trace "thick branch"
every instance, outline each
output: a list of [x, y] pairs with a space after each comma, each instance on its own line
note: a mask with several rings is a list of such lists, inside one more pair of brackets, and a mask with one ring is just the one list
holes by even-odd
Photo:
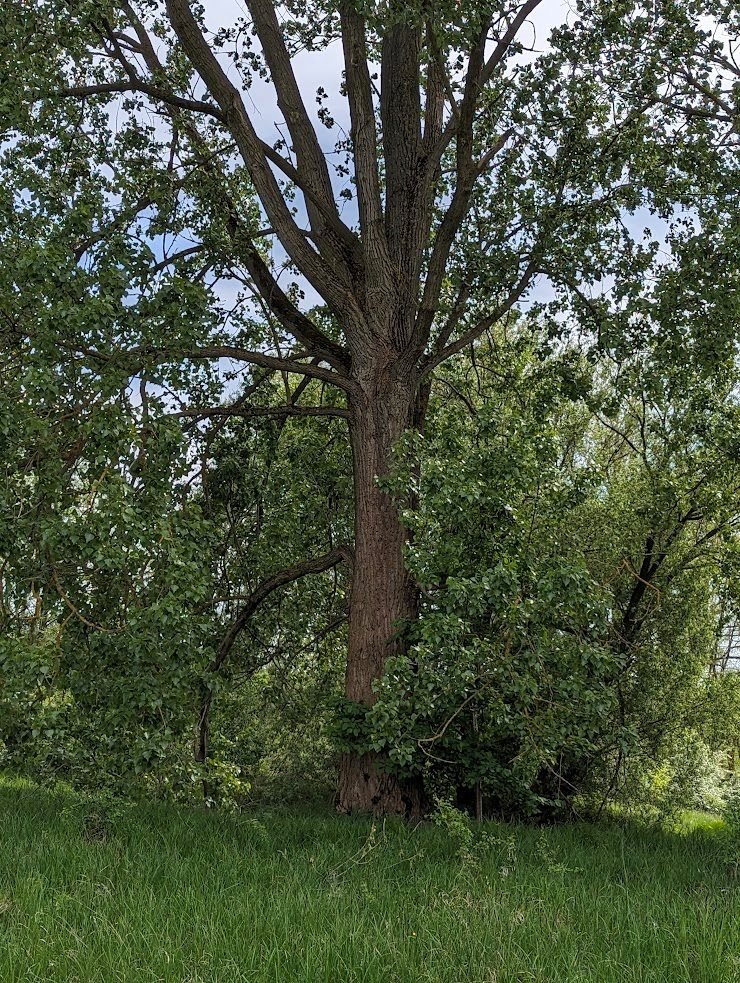
[[[325, 157], [305, 107], [293, 70], [272, 0], [248, 0], [248, 4], [271, 76], [278, 102], [290, 132], [296, 156], [297, 170], [310, 190], [306, 203], [311, 227], [327, 253], [327, 259], [336, 264], [344, 264], [346, 277], [350, 275], [341, 250], [331, 236], [327, 237], [323, 214], [328, 211], [332, 213], [333, 224], [340, 223]], [[314, 202], [320, 203], [323, 207], [316, 208]]]
[[288, 404], [280, 406], [265, 407], [253, 406], [241, 406], [199, 407], [182, 410], [172, 414], [178, 417], [195, 417], [199, 418], [220, 417], [237, 417], [241, 418], [262, 417], [277, 417], [281, 418], [294, 416], [350, 418], [350, 411], [342, 407], [322, 406], [304, 406]]
[[229, 80], [201, 31], [190, 8], [189, 0], [166, 0], [166, 7], [171, 24], [195, 70], [199, 73], [222, 112], [251, 176], [256, 191], [272, 225], [289, 256], [314, 288], [339, 312], [346, 310], [351, 303], [350, 285], [341, 269], [330, 268], [309, 244], [302, 230], [298, 227], [266, 158], [263, 146], [246, 111], [239, 92]]
[[135, 374], [151, 362], [163, 363], [175, 358], [189, 361], [228, 359], [256, 365], [266, 368], [315, 378], [350, 392], [354, 391], [354, 385], [350, 380], [334, 371], [312, 363], [304, 363], [293, 359], [270, 355], [266, 353], [228, 345], [214, 346], [204, 346], [193, 349], [170, 349], [151, 346], [138, 346], [111, 354], [97, 350], [69, 344], [59, 340], [59, 345], [96, 360], [106, 363], [117, 361], [122, 362], [128, 371]]
[[[313, 364], [309, 364], [260, 352], [229, 346], [205, 346], [201, 348], [180, 353], [175, 352], [169, 353], [191, 360], [228, 358], [286, 372], [300, 374], [321, 380], [351, 392], [354, 388], [350, 380], [329, 369]], [[162, 357], [167, 358], [168, 352], [162, 352]]]
[[[416, 300], [421, 262], [426, 236], [426, 223], [420, 198], [423, 183], [420, 163], [422, 154], [421, 109], [419, 82], [420, 60], [420, 32], [416, 26], [405, 23], [400, 19], [390, 27], [383, 39], [381, 61], [381, 113], [386, 182], [386, 209], [385, 216], [386, 236], [396, 274], [399, 293], [408, 298], [409, 310]], [[411, 324], [398, 324], [395, 329], [398, 335], [394, 340], [401, 347], [406, 347]]]
[[303, 561], [291, 567], [282, 570], [261, 582], [248, 598], [244, 606], [224, 637], [218, 650], [208, 667], [208, 671], [216, 672], [221, 668], [228, 657], [239, 635], [261, 604], [276, 590], [307, 575], [324, 572], [347, 560], [349, 551], [341, 546], [319, 557]]
[[[445, 65], [434, 34], [434, 24], [428, 21], [426, 25], [427, 75], [425, 91], [424, 124], [423, 139], [425, 152], [429, 152], [440, 137], [442, 131], [445, 97], [449, 90], [449, 81]], [[454, 98], [450, 92], [451, 112], [457, 109]]]
[[483, 72], [481, 84], [485, 84], [491, 77], [504, 58], [522, 26], [529, 16], [544, 0], [528, 0], [520, 10], [486, 62]]
[[368, 264], [384, 266], [388, 263], [388, 250], [385, 234], [378, 167], [378, 154], [376, 124], [371, 82], [367, 59], [365, 28], [364, 21], [351, 4], [344, 4], [340, 11], [347, 91], [351, 122], [351, 133], [360, 224]]
[[242, 228], [240, 219], [233, 205], [229, 200], [230, 213], [228, 227], [239, 254], [265, 303], [283, 326], [301, 343], [314, 352], [321, 355], [331, 364], [343, 372], [349, 368], [350, 360], [349, 353], [339, 344], [333, 341], [318, 328], [313, 321], [295, 306], [281, 288], [257, 248]]
[[[334, 200], [326, 201], [323, 195], [318, 196], [310, 181], [268, 143], [259, 139], [259, 145], [265, 157], [306, 195], [321, 213], [326, 224], [343, 243], [345, 248], [352, 253], [354, 261], [359, 263], [361, 259], [357, 237], [339, 219]], [[121, 5], [126, 12], [136, 33], [139, 49], [149, 70], [154, 77], [165, 78], [164, 68], [157, 55], [145, 27], [128, 1], [122, 0]], [[155, 88], [158, 97], [173, 107], [180, 106], [181, 101], [162, 86], [153, 86], [137, 78], [130, 63], [126, 59], [121, 63], [128, 73], [134, 86], [144, 85], [154, 94]], [[222, 122], [226, 122], [224, 115], [215, 107], [211, 106]]]
[[[286, 569], [263, 581], [252, 594], [245, 597], [246, 604], [222, 641], [216, 654], [207, 667], [207, 671], [211, 673], [218, 672], [226, 661], [238, 637], [258, 608], [274, 591], [285, 585], [310, 574], [323, 572], [336, 566], [343, 561], [352, 563], [351, 550], [347, 547], [340, 547], [314, 560], [308, 560]], [[201, 694], [201, 702], [196, 731], [196, 742], [195, 753], [196, 761], [205, 764], [208, 757], [209, 722], [213, 691], [203, 683]]]
[[169, 256], [165, 257], [154, 265], [149, 272], [150, 275], [154, 275], [164, 270], [168, 267], [182, 260], [198, 254], [203, 251], [204, 245], [197, 244], [183, 249]]
[[[452, 198], [439, 226], [434, 242], [429, 262], [424, 290], [418, 316], [418, 327], [425, 344], [429, 336], [438, 305], [447, 265], [455, 238], [468, 211], [475, 180], [479, 169], [472, 160], [472, 141], [469, 155], [463, 159], [459, 159], [457, 183]], [[488, 162], [504, 147], [510, 135], [510, 130], [496, 140], [485, 156]]]
[[[480, 93], [483, 89], [505, 57], [523, 24], [533, 11], [541, 4], [544, 0], [528, 0], [519, 11], [504, 34], [499, 40], [494, 50], [485, 62], [477, 79], [477, 83], [474, 95], [476, 103]], [[452, 140], [457, 136], [462, 120], [462, 106], [460, 112], [453, 112], [428, 162], [430, 167], [435, 167]], [[471, 49], [470, 58], [474, 58], [474, 49]]]
[[[701, 520], [701, 513], [695, 506], [691, 506], [684, 514], [680, 514], [659, 550], [656, 552], [656, 540], [652, 533], [647, 535], [640, 569], [638, 573], [628, 567], [637, 579], [623, 612], [619, 637], [620, 649], [625, 652], [630, 648], [638, 634], [645, 616], [640, 616], [640, 605], [648, 589], [655, 590], [654, 579], [669, 555], [671, 548], [683, 533], [689, 523]], [[713, 538], [722, 529], [721, 525], [711, 530], [707, 539]]]
[[60, 90], [52, 95], [62, 97], [85, 98], [93, 95], [137, 92], [179, 108], [211, 116], [222, 122], [226, 121], [223, 113], [215, 106], [207, 102], [185, 98], [142, 80], [124, 82], [115, 82], [69, 87]]

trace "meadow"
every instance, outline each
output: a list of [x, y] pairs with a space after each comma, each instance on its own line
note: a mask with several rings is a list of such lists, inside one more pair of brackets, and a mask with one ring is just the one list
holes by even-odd
[[229, 814], [151, 804], [127, 807], [106, 817], [72, 794], [44, 791], [13, 779], [0, 783], [0, 981], [44, 983], [234, 983], [238, 981], [404, 983], [727, 983], [740, 980], [740, 889], [723, 859], [721, 822], [697, 815], [672, 832], [624, 821], [545, 828], [487, 822], [467, 834], [452, 823], [445, 827], [338, 818], [329, 812], [266, 810]]

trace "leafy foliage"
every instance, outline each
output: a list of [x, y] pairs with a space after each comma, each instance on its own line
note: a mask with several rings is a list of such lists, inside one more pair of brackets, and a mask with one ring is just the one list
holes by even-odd
[[[678, 775], [677, 750], [690, 734], [693, 762], [737, 743], [740, 693], [724, 644], [738, 618], [738, 411], [737, 10], [725, 1], [582, 0], [541, 50], [525, 40], [537, 2], [341, 4], [248, 2], [249, 17], [209, 31], [211, 12], [182, 0], [8, 1], [0, 38], [19, 58], [0, 68], [0, 734], [3, 763], [74, 782], [226, 802], [260, 785], [294, 792], [314, 759], [323, 782], [340, 750], [349, 786], [364, 767], [425, 781], [428, 793], [478, 795], [504, 814], [563, 814], [578, 803], [638, 794], [660, 774]], [[322, 83], [311, 103], [290, 65], [297, 53], [322, 59]], [[265, 137], [249, 100], [268, 86], [285, 127]], [[323, 78], [341, 41], [344, 77]]]

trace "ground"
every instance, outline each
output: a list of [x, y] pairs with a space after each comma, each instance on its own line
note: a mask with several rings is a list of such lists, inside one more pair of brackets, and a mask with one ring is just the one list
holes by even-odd
[[0, 982], [91, 983], [239, 983], [245, 981], [325, 983], [530, 983], [733, 983], [740, 980], [740, 887], [724, 863], [720, 824], [700, 819], [671, 834], [624, 822], [545, 829], [487, 823], [468, 846], [447, 829], [376, 824], [311, 812], [266, 811], [230, 816], [165, 806], [138, 806], [104, 823], [69, 795], [43, 792], [16, 781], [0, 782]]

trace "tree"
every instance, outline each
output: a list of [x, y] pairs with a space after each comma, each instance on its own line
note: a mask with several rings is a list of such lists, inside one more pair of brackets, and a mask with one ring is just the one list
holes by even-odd
[[[687, 211], [709, 244], [730, 204], [732, 153], [738, 142], [732, 78], [738, 76], [723, 39], [737, 27], [737, 15], [727, 3], [580, 2], [576, 20], [553, 31], [548, 52], [535, 56], [530, 20], [543, 10], [542, 0], [467, 4], [291, 4], [281, 9], [269, 0], [247, 0], [248, 19], [208, 36], [208, 12], [185, 0], [80, 2], [11, 0], [3, 28], [22, 56], [20, 72], [2, 89], [10, 139], [5, 151], [6, 338], [28, 358], [63, 359], [111, 385], [137, 378], [184, 393], [182, 366], [218, 365], [225, 359], [253, 368], [247, 391], [220, 403], [206, 381], [188, 391], [183, 416], [302, 416], [342, 418], [348, 426], [354, 477], [354, 538], [345, 693], [353, 704], [371, 705], [388, 657], [404, 649], [404, 626], [416, 620], [420, 593], [403, 560], [408, 535], [385, 481], [393, 469], [393, 449], [407, 430], [423, 431], [433, 372], [513, 312], [536, 282], [545, 278], [559, 297], [561, 327], [568, 308], [607, 348], [626, 343], [644, 278], [660, 261], [658, 240], [631, 232], [624, 218], [640, 209], [680, 224]], [[421, 789], [396, 777], [368, 749], [356, 748], [341, 763], [339, 809], [413, 814], [421, 809]], [[327, 149], [319, 134], [339, 116], [322, 85], [313, 116], [294, 61], [301, 51], [323, 54], [340, 46], [344, 65], [340, 94], [350, 131]], [[304, 383], [288, 390], [284, 406], [261, 407], [249, 398], [275, 373], [315, 380], [339, 394], [304, 403]], [[268, 142], [248, 101], [251, 84], [268, 87], [278, 107], [280, 140]], [[222, 281], [246, 287], [227, 313]], [[618, 286], [612, 297], [599, 295], [598, 286], [611, 278]], [[322, 565], [298, 558], [301, 573]], [[281, 266], [297, 279], [284, 287]]]

